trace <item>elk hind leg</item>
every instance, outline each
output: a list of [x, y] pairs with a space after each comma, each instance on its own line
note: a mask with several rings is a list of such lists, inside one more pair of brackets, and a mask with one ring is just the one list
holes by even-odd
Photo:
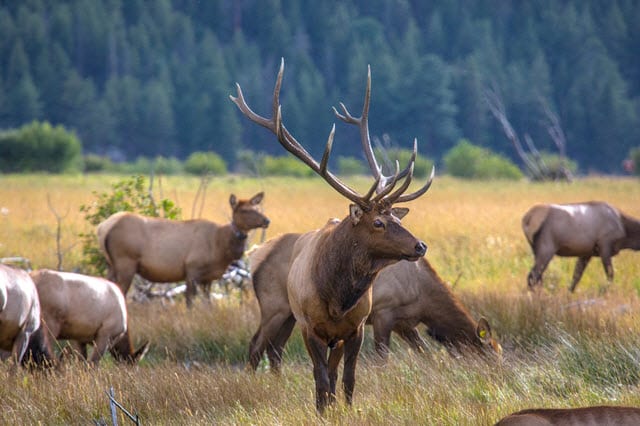
[[282, 361], [282, 357], [285, 345], [289, 338], [292, 332], [296, 322], [295, 317], [291, 314], [280, 328], [276, 337], [267, 348], [267, 353], [269, 360], [274, 372], [279, 372]]
[[576, 263], [570, 288], [570, 292], [574, 292], [575, 289], [583, 274], [585, 269], [589, 262], [591, 258], [590, 256], [582, 256], [584, 257], [579, 257]]

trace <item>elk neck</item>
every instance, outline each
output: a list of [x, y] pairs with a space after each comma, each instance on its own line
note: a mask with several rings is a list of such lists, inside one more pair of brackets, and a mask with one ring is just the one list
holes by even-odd
[[339, 319], [351, 310], [371, 287], [373, 281], [380, 269], [364, 243], [358, 241], [351, 229], [353, 225], [348, 218], [338, 224], [325, 234], [318, 244], [315, 263], [313, 269], [319, 296], [327, 305], [332, 318]]
[[226, 251], [231, 260], [235, 260], [241, 258], [245, 249], [247, 237], [247, 233], [238, 228], [233, 221], [229, 224], [219, 229], [222, 231], [223, 237], [221, 242], [227, 247]]

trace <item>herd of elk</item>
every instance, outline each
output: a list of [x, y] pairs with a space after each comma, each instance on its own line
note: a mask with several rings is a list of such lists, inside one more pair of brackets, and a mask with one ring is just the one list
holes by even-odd
[[496, 423], [495, 426], [603, 426], [607, 425], [616, 426], [636, 426], [640, 424], [640, 408], [620, 406], [590, 406], [588, 407], [553, 409], [549, 409], [539, 408], [522, 410], [505, 417]]
[[573, 292], [592, 256], [597, 256], [601, 258], [609, 283], [613, 281], [614, 272], [611, 259], [622, 249], [640, 250], [640, 221], [621, 212], [610, 204], [603, 202], [587, 202], [571, 204], [547, 204], [533, 206], [522, 218], [522, 228], [535, 256], [535, 263], [528, 276], [527, 282], [530, 290], [542, 285], [542, 275], [554, 255], [570, 257], [578, 257], [570, 289]]
[[[491, 329], [486, 319], [474, 320], [424, 257], [415, 262], [401, 261], [382, 269], [373, 282], [372, 307], [366, 323], [373, 325], [376, 350], [381, 357], [387, 357], [391, 332], [395, 330], [415, 351], [423, 351], [426, 345], [416, 329], [421, 322], [427, 326], [429, 335], [452, 351], [460, 353], [473, 348], [482, 353], [501, 354], [501, 347], [491, 334]], [[266, 350], [273, 371], [279, 371], [284, 347], [295, 325], [295, 320], [288, 301], [287, 282], [294, 246], [301, 234], [289, 233], [272, 239], [250, 253], [251, 272], [254, 289], [260, 310], [260, 326], [251, 341], [249, 349], [249, 363], [254, 371], [257, 367]]]
[[[50, 344], [58, 340], [72, 340], [83, 358], [87, 360], [87, 345], [92, 345], [93, 349], [89, 361], [94, 365], [98, 363], [107, 349], [113, 349], [112, 354], [116, 360], [134, 362], [140, 360], [148, 350], [148, 342], [143, 344], [137, 351], [130, 347], [122, 354], [114, 344], [123, 336], [127, 329], [127, 312], [124, 295], [115, 284], [103, 278], [74, 273], [42, 269], [30, 273], [37, 290], [40, 299], [42, 323], [48, 334]], [[49, 350], [53, 354], [53, 347]]]
[[[287, 284], [288, 299], [294, 318], [299, 325], [306, 348], [312, 360], [316, 392], [316, 409], [321, 412], [335, 400], [339, 364], [344, 356], [343, 383], [346, 401], [351, 404], [354, 389], [356, 363], [364, 335], [364, 324], [371, 310], [373, 281], [381, 269], [400, 260], [416, 261], [426, 253], [427, 247], [400, 224], [400, 219], [409, 212], [407, 208], [393, 208], [394, 204], [414, 200], [426, 192], [431, 184], [432, 178], [415, 193], [404, 194], [411, 182], [417, 147], [415, 142], [412, 156], [408, 166], [401, 174], [397, 162], [395, 176], [384, 179], [379, 168], [373, 168], [375, 183], [364, 195], [359, 194], [326, 169], [334, 137], [335, 125], [330, 133], [324, 154], [320, 162], [316, 162], [284, 126], [279, 98], [284, 69], [284, 60], [282, 60], [274, 89], [271, 118], [262, 117], [250, 109], [245, 100], [239, 84], [237, 84], [237, 97], [230, 97], [246, 117], [274, 133], [282, 146], [312, 169], [340, 194], [352, 202], [347, 216], [342, 221], [329, 221], [324, 227], [301, 235], [294, 244]], [[334, 110], [338, 118], [359, 127], [363, 146], [367, 157], [374, 160], [368, 128], [368, 117], [371, 79], [369, 71], [362, 115], [358, 118], [353, 117], [342, 103], [344, 115]], [[393, 191], [401, 176], [405, 179], [398, 189]]]

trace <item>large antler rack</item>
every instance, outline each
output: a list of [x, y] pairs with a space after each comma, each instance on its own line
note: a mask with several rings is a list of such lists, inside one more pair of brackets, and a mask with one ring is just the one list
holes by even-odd
[[[351, 201], [366, 209], [370, 208], [371, 201], [376, 202], [384, 199], [388, 204], [413, 200], [426, 192], [430, 186], [434, 175], [434, 169], [428, 182], [419, 190], [411, 194], [402, 195], [411, 182], [417, 149], [417, 141], [414, 141], [414, 149], [408, 166], [401, 173], [397, 162], [394, 176], [383, 176], [374, 155], [369, 136], [368, 123], [368, 115], [370, 95], [371, 75], [369, 67], [363, 114], [360, 118], [352, 117], [342, 102], [343, 116], [334, 108], [337, 117], [348, 123], [357, 125], [360, 129], [363, 148], [373, 174], [375, 182], [365, 195], [361, 195], [342, 182], [327, 169], [330, 154], [335, 134], [335, 124], [333, 125], [320, 163], [316, 161], [285, 127], [282, 121], [282, 112], [279, 97], [284, 70], [284, 59], [282, 59], [274, 90], [272, 105], [272, 118], [268, 119], [257, 114], [246, 104], [240, 85], [236, 82], [237, 96], [229, 96], [244, 115], [252, 121], [268, 129], [274, 133], [283, 147], [306, 164], [319, 175], [337, 191]], [[403, 184], [393, 193], [389, 194], [401, 178], [405, 178]], [[376, 196], [372, 199], [374, 192]]]

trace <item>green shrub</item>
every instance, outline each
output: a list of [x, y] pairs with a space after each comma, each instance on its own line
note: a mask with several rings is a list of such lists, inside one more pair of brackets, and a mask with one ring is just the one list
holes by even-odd
[[94, 191], [93, 195], [97, 197], [96, 201], [90, 204], [80, 206], [80, 211], [85, 214], [85, 219], [91, 226], [93, 232], [80, 234], [83, 255], [82, 268], [83, 272], [95, 275], [105, 275], [108, 266], [104, 257], [100, 251], [95, 229], [98, 224], [113, 214], [120, 211], [127, 211], [139, 213], [146, 216], [178, 219], [181, 214], [180, 208], [176, 206], [174, 202], [168, 199], [163, 199], [157, 204], [149, 192], [144, 177], [139, 175], [118, 182], [112, 185], [112, 192], [100, 194]]
[[203, 175], [207, 174], [216, 175], [223, 175], [227, 173], [227, 166], [224, 160], [219, 155], [214, 152], [194, 152], [185, 160], [184, 168], [186, 172], [195, 175]]
[[84, 156], [84, 172], [89, 173], [100, 172], [112, 170], [114, 167], [113, 162], [107, 157], [94, 154], [88, 154]]
[[563, 161], [561, 157], [557, 154], [541, 151], [541, 160], [542, 160], [552, 176], [559, 176], [562, 174], [562, 170], [563, 166], [567, 170], [573, 175], [575, 175], [577, 171], [578, 167], [576, 162], [567, 158]]
[[167, 175], [174, 175], [182, 173], [183, 169], [183, 164], [177, 158], [173, 157], [168, 158], [161, 156], [157, 156], [154, 160], [153, 165], [154, 173], [158, 174]]
[[78, 171], [82, 170], [82, 153], [81, 144], [75, 133], [67, 131], [62, 125], [52, 126], [47, 122], [39, 123], [35, 121], [18, 129], [11, 130], [0, 134], [0, 171], [5, 173], [24, 172], [42, 172], [57, 173]]
[[364, 165], [361, 161], [353, 157], [349, 157], [339, 156], [337, 160], [337, 164], [338, 174], [346, 176], [357, 175], [361, 175], [367, 173], [367, 170]]
[[265, 155], [261, 160], [259, 168], [260, 173], [265, 175], [282, 176], [307, 177], [313, 176], [314, 172], [305, 164], [293, 156], [273, 156]]
[[444, 163], [447, 172], [453, 176], [470, 179], [519, 179], [523, 177], [521, 170], [508, 159], [485, 148], [473, 145], [468, 140], [461, 140], [458, 144], [447, 152], [444, 157]]

